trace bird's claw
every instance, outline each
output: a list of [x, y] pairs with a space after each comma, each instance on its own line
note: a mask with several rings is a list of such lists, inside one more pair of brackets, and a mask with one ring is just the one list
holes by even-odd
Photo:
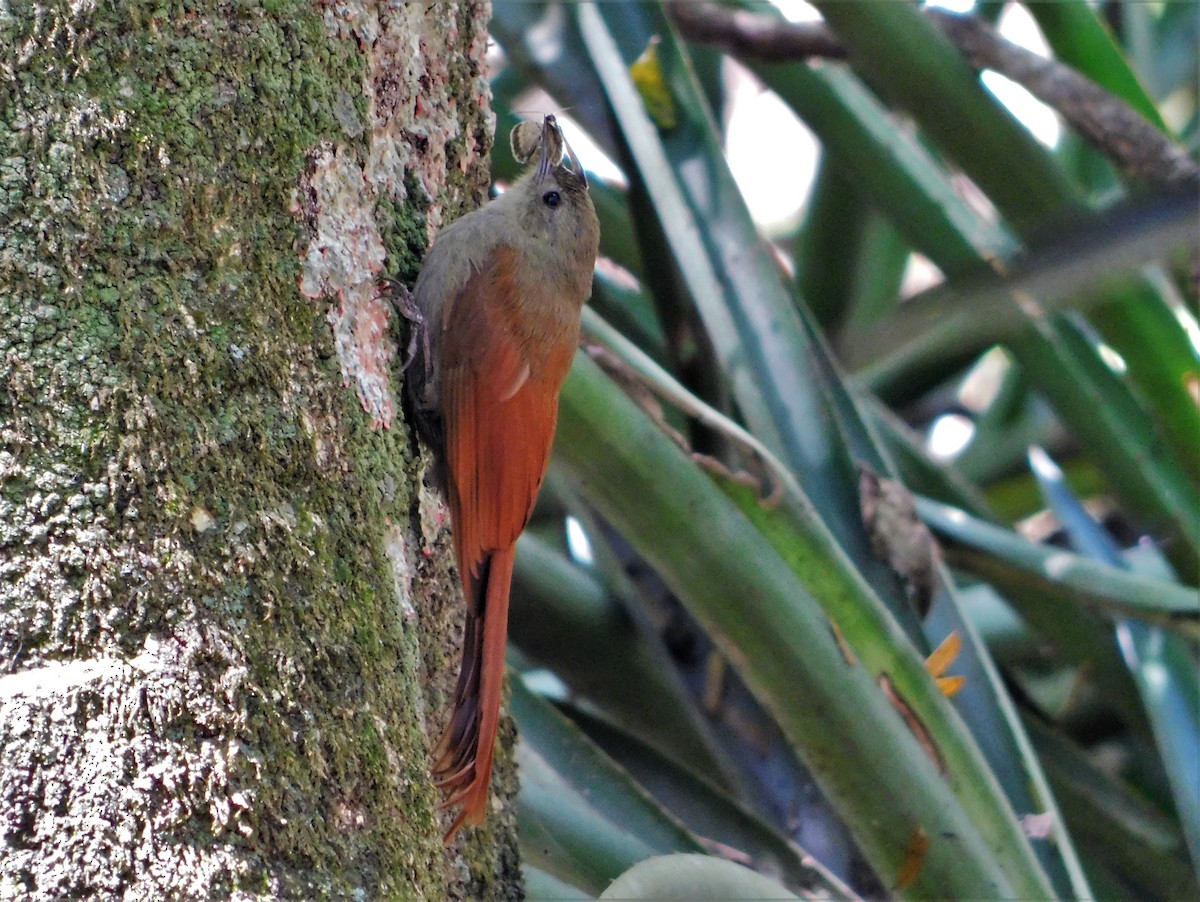
[[387, 295], [392, 302], [398, 314], [409, 323], [409, 337], [408, 344], [399, 372], [404, 373], [418, 357], [418, 341], [422, 342], [420, 348], [427, 369], [431, 360], [428, 331], [424, 317], [414, 297], [408, 287], [398, 280], [384, 277], [381, 281], [380, 296]]

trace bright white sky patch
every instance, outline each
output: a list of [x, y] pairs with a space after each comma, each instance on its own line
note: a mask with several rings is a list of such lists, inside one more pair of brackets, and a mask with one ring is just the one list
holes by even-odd
[[731, 107], [725, 152], [730, 167], [755, 221], [767, 229], [784, 227], [794, 220], [808, 195], [815, 170], [818, 152], [817, 140], [777, 95], [764, 89], [739, 66], [732, 73]]
[[910, 254], [902, 277], [900, 291], [901, 296], [906, 298], [934, 287], [944, 282], [944, 276], [936, 265], [922, 254], [914, 252]]
[[584, 168], [602, 180], [614, 185], [625, 186], [627, 183], [621, 170], [568, 114], [555, 112], [556, 118], [570, 147], [574, 150]]
[[927, 449], [932, 456], [939, 460], [951, 460], [961, 453], [969, 444], [975, 432], [974, 423], [966, 417], [959, 414], [946, 414], [937, 418], [930, 428], [927, 440]]
[[1029, 448], [1028, 457], [1031, 468], [1035, 474], [1049, 480], [1061, 482], [1063, 478], [1063, 473], [1061, 469], [1040, 446], [1035, 445]]
[[1193, 346], [1200, 353], [1200, 325], [1195, 317], [1180, 303], [1175, 309], [1176, 317], [1188, 335]]
[[773, 3], [788, 20], [794, 23], [819, 21], [823, 18], [817, 9], [804, 0], [773, 0]]
[[930, 0], [924, 6], [940, 8], [953, 13], [963, 14], [972, 11], [975, 5], [974, 0]]
[[981, 413], [990, 406], [998, 395], [1004, 379], [1012, 364], [1011, 359], [1006, 351], [996, 346], [988, 351], [971, 369], [960, 385], [956, 393], [958, 400], [969, 410], [975, 413]]
[[[1028, 91], [996, 73], [986, 72], [983, 76], [984, 85], [1021, 121], [1025, 124], [1039, 141], [1048, 147], [1056, 146], [1061, 135], [1061, 125], [1057, 116], [1052, 109], [1033, 97]], [[1050, 50], [1035, 20], [1023, 5], [1009, 3], [1001, 14], [997, 28], [1004, 38], [1040, 56], [1047, 58], [1051, 56]]]
[[1100, 342], [1097, 346], [1098, 354], [1113, 372], [1119, 375], [1124, 375], [1127, 371], [1127, 365], [1123, 357], [1114, 349], [1108, 345]]
[[[739, 68], [731, 79], [729, 124], [726, 154], [731, 169], [755, 221], [768, 230], [783, 228], [795, 221], [808, 196], [816, 164], [819, 146], [809, 131], [773, 93], [765, 92]], [[983, 73], [983, 84], [1047, 147], [1055, 147], [1061, 135], [1061, 125], [1056, 114], [1020, 86], [993, 72]], [[1049, 56], [1048, 47], [1034, 19], [1022, 5], [1008, 3], [997, 25], [1004, 38], [1043, 56]], [[819, 21], [820, 13], [805, 0], [771, 0], [790, 22]], [[971, 12], [975, 0], [934, 0], [926, 4], [957, 13]]]
[[982, 80], [985, 87], [1026, 126], [1038, 141], [1049, 148], [1053, 148], [1058, 142], [1062, 129], [1053, 110], [1032, 96], [1026, 89], [993, 71], [987, 71], [982, 74]]
[[568, 516], [565, 521], [566, 537], [569, 552], [574, 560], [578, 563], [591, 566], [594, 562], [594, 554], [589, 540], [581, 522], [573, 516]]

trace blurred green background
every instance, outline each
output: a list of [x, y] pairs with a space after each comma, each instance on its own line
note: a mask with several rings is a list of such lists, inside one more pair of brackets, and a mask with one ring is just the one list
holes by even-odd
[[[935, 14], [909, 3], [694, 3], [494, 1], [495, 178], [499, 187], [518, 174], [505, 137], [516, 120], [555, 111], [591, 174], [603, 241], [582, 349], [562, 396], [556, 452], [534, 521], [519, 545], [510, 641], [511, 708], [520, 729], [519, 826], [530, 898], [597, 898], [622, 872], [621, 897], [763, 898], [765, 885], [802, 896], [1179, 899], [1200, 897], [1200, 693], [1197, 688], [1200, 389], [1197, 328], [1197, 64], [1200, 6], [1190, 3], [967, 3], [957, 8], [1041, 51], [1012, 65], [1055, 59], [1046, 90], [1062, 87], [1065, 67], [1110, 93], [1081, 111], [1040, 106], [993, 71], [979, 77]], [[823, 18], [820, 56], [765, 55], [786, 24]], [[950, 635], [962, 643], [950, 665], [927, 668], [925, 658]], [[680, 852], [749, 867], [713, 873]], [[1159, 159], [1131, 164], [1121, 149], [1158, 147]], [[952, 699], [933, 678], [943, 673], [966, 679]], [[1084, 139], [1089, 114], [1108, 146]]]

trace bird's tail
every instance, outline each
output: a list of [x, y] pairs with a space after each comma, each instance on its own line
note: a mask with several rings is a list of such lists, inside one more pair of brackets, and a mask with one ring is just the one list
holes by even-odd
[[463, 824], [479, 824], [486, 813], [503, 682], [508, 611], [515, 545], [492, 554], [480, 564], [477, 576], [463, 574], [468, 599], [462, 665], [454, 697], [453, 711], [446, 731], [435, 750], [433, 776], [446, 795], [441, 807], [462, 806], [443, 841], [448, 844]]

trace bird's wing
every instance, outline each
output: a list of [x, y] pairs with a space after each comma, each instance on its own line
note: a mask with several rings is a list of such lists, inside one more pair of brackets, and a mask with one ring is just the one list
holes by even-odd
[[575, 349], [575, 335], [545, 337], [553, 346], [532, 362], [523, 349], [516, 274], [517, 254], [511, 247], [500, 245], [468, 280], [446, 307], [441, 344], [442, 402], [449, 476], [449, 495], [460, 567], [465, 579], [489, 553], [513, 544], [528, 520], [544, 475], [555, 430], [558, 392]]

